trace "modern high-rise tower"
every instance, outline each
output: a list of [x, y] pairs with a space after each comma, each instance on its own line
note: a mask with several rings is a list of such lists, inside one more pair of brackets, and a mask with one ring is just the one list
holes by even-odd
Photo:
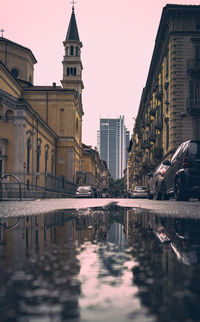
[[97, 140], [98, 150], [103, 160], [107, 161], [107, 165], [112, 177], [116, 180], [122, 178], [126, 167], [128, 155], [127, 151], [130, 133], [126, 128], [124, 124], [124, 116], [120, 116], [120, 117], [116, 119], [110, 118], [100, 118], [100, 129], [97, 133]]

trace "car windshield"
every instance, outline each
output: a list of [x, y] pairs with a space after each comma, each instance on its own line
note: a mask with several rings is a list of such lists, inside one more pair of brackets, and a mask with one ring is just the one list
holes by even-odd
[[146, 190], [146, 188], [142, 186], [137, 186], [139, 187], [135, 187], [135, 190]]
[[188, 154], [191, 155], [196, 155], [200, 156], [200, 142], [191, 142], [189, 145], [188, 150]]
[[91, 190], [92, 189], [88, 186], [83, 186], [85, 187], [79, 187], [77, 190], [80, 192], [87, 192]]

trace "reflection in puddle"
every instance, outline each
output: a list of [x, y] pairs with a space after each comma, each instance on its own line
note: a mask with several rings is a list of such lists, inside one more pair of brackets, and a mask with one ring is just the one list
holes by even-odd
[[200, 221], [196, 220], [161, 217], [133, 209], [125, 209], [114, 206], [109, 208], [99, 209], [68, 210], [50, 214], [17, 218], [0, 218], [0, 312], [2, 321], [121, 321], [198, 321], [200, 314], [199, 302], [200, 270]]

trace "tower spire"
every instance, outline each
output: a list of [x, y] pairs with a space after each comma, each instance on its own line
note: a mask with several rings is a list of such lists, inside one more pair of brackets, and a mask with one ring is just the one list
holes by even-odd
[[74, 4], [77, 3], [73, 0], [72, 1], [71, 3], [73, 4], [72, 8], [72, 12], [70, 21], [66, 37], [65, 41], [73, 40], [80, 41], [79, 36], [76, 20], [74, 10]]
[[72, 6], [72, 12], [65, 40], [63, 43], [65, 48], [65, 53], [63, 61], [63, 78], [61, 82], [64, 88], [73, 89], [79, 94], [81, 95], [82, 90], [84, 87], [82, 79], [82, 70], [83, 68], [81, 60], [81, 53], [82, 43], [79, 38], [79, 36], [74, 9], [75, 0], [71, 0]]
[[73, 0], [71, 1], [73, 2], [69, 2], [72, 4], [72, 13], [74, 13], [74, 4], [75, 4], [77, 3]]

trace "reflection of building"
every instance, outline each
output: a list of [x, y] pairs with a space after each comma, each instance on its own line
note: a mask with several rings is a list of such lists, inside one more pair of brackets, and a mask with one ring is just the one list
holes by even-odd
[[107, 235], [107, 241], [116, 244], [121, 248], [125, 248], [126, 246], [126, 236], [124, 230], [124, 226], [122, 224], [118, 223], [113, 223], [110, 227], [110, 228]]
[[129, 139], [129, 132], [126, 128], [124, 124], [124, 116], [120, 116], [120, 118], [116, 119], [107, 118], [103, 119], [100, 119], [100, 131], [97, 132], [98, 149], [103, 160], [105, 160], [107, 164], [112, 177], [115, 179], [119, 179], [123, 177], [124, 171], [126, 167], [127, 160], [127, 156], [128, 152], [127, 151]]
[[64, 180], [72, 183], [76, 181], [76, 173], [81, 169], [82, 147], [82, 118], [83, 114], [82, 103], [82, 92], [83, 86], [82, 75], [81, 49], [82, 45], [79, 36], [73, 7], [71, 18], [64, 44], [63, 75], [61, 82], [63, 86], [57, 86], [54, 82], [52, 86], [38, 86], [34, 85], [34, 67], [36, 60], [31, 50], [5, 38], [0, 37], [0, 174], [9, 173], [15, 174], [28, 188], [33, 186], [62, 191], [64, 186]]
[[135, 122], [134, 131], [132, 137], [132, 146], [130, 150], [130, 168], [129, 175], [131, 188], [138, 184], [146, 185], [148, 181], [148, 175], [162, 159], [169, 158], [173, 153], [179, 144], [187, 140], [200, 138], [200, 17], [200, 6], [186, 5], [175, 5], [169, 4], [164, 7], [161, 18], [156, 38], [153, 54], [145, 87], [142, 94], [138, 114]]

